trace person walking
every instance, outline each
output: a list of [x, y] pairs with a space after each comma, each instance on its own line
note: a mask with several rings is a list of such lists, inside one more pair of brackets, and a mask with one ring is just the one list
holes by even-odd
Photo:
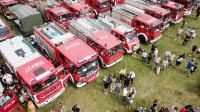
[[120, 76], [120, 80], [124, 80], [126, 72], [126, 68], [124, 66], [119, 72]]
[[183, 20], [181, 28], [182, 30], [183, 28], [184, 27], [186, 22], [185, 17], [183, 17]]
[[134, 71], [131, 71], [129, 72], [130, 76], [130, 83], [132, 84], [134, 79], [135, 79], [136, 76]]
[[175, 68], [176, 66], [178, 68], [181, 64], [185, 58], [185, 54], [181, 54], [183, 55], [179, 55], [179, 56], [176, 60]]
[[197, 63], [194, 63], [194, 66], [193, 64], [190, 70], [191, 75], [192, 74], [196, 71], [197, 67]]
[[130, 76], [128, 77], [127, 75], [124, 80], [124, 87], [129, 87], [130, 83]]
[[72, 107], [72, 111], [75, 112], [80, 112], [80, 107], [76, 104]]
[[145, 50], [142, 50], [141, 56], [142, 60], [142, 63], [146, 63], [147, 62], [147, 58], [148, 54]]
[[125, 86], [123, 89], [123, 99], [122, 99], [124, 102], [128, 94], [128, 88]]
[[158, 99], [154, 100], [152, 105], [150, 109], [151, 111], [152, 112], [157, 112], [158, 100], [156, 100]]
[[177, 31], [175, 40], [181, 39], [180, 38], [183, 31], [182, 27], [181, 29], [180, 27]]
[[114, 91], [116, 84], [115, 86], [116, 82], [116, 78], [114, 74], [111, 76], [111, 79], [110, 90], [111, 92]]
[[198, 45], [193, 45], [192, 47], [191, 54], [188, 56], [194, 55], [196, 52], [198, 47], [196, 46]]
[[183, 42], [183, 46], [186, 46], [188, 42], [191, 38], [190, 34], [187, 33], [185, 37]]
[[186, 68], [187, 72], [189, 72], [194, 64], [193, 61], [194, 63], [194, 59], [190, 60], [187, 64], [187, 67]]
[[27, 108], [28, 112], [36, 112], [36, 107], [35, 107], [33, 102], [30, 100], [29, 99], [27, 106], [28, 110]]
[[196, 11], [196, 19], [198, 19], [200, 15], [200, 7], [199, 5]]
[[120, 79], [116, 84], [115, 93], [118, 94], [120, 93], [122, 85]]
[[104, 80], [104, 94], [107, 95], [108, 94], [108, 90], [110, 86], [111, 82], [110, 80], [106, 80], [105, 82]]

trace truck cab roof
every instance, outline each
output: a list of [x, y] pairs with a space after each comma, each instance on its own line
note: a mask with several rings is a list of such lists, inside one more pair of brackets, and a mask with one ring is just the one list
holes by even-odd
[[8, 6], [13, 5], [18, 3], [18, 1], [16, 0], [1, 0], [0, 3], [0, 5], [4, 6]]
[[169, 14], [171, 12], [169, 10], [162, 8], [161, 7], [156, 5], [153, 5], [146, 8], [146, 9], [154, 12], [163, 16]]
[[163, 4], [164, 6], [169, 8], [176, 9], [176, 10], [184, 7], [184, 6], [178, 3], [170, 1], [168, 1], [168, 2]]
[[77, 38], [72, 41], [67, 42], [67, 43], [62, 45], [58, 47], [59, 52], [60, 52], [71, 61], [74, 65], [78, 67], [86, 63], [87, 61], [88, 60], [93, 58], [93, 59], [97, 57], [97, 53], [89, 46], [81, 40], [78, 38]]
[[51, 75], [52, 75], [52, 71], [56, 68], [44, 57], [42, 56], [37, 58], [33, 60], [32, 60], [17, 68], [17, 70], [16, 70], [18, 74], [22, 79], [27, 84], [30, 86], [42, 80], [43, 80]]
[[11, 65], [14, 69], [27, 63], [37, 58], [41, 57], [41, 55], [31, 46], [27, 42], [22, 36], [17, 36], [17, 37], [9, 39], [6, 40], [0, 43], [0, 51], [4, 58], [5, 56], [7, 63]]
[[80, 31], [90, 38], [98, 44], [103, 48], [107, 50], [108, 50], [120, 44], [121, 42], [121, 41], [114, 37], [110, 32], [106, 31], [100, 23], [96, 21], [89, 18], [80, 18], [76, 20], [73, 20], [70, 24], [75, 27]]
[[71, 13], [69, 10], [63, 7], [57, 6], [59, 7], [56, 7], [48, 9], [48, 10], [58, 16], [60, 16], [66, 14]]
[[66, 31], [59, 26], [55, 23], [53, 22], [49, 22], [51, 23], [47, 23], [35, 28], [35, 30], [39, 33], [40, 33], [52, 43], [50, 44], [56, 45], [54, 46], [59, 46], [63, 44], [68, 41], [75, 39], [75, 36], [71, 33], [67, 31]]
[[158, 25], [163, 23], [162, 22], [162, 21], [151, 16], [146, 14], [142, 14], [144, 15], [136, 16], [135, 19], [144, 23], [147, 25], [149, 25], [153, 26], [153, 27]]
[[77, 1], [78, 2], [73, 2], [72, 4], [68, 4], [70, 7], [80, 12], [83, 12], [81, 11], [85, 12], [90, 10], [92, 8], [88, 6], [90, 5], [84, 4], [86, 3], [81, 3]]

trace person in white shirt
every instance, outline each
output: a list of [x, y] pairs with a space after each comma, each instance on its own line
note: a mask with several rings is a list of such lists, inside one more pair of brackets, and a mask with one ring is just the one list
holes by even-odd
[[146, 63], [148, 55], [148, 53], [144, 50], [142, 50], [142, 55], [141, 53], [142, 57], [141, 55], [142, 59], [142, 63]]
[[8, 85], [10, 89], [14, 89], [14, 85], [13, 78], [11, 74], [4, 74], [4, 76], [2, 78], [2, 82]]
[[131, 71], [129, 72], [130, 76], [131, 84], [132, 84], [134, 79], [136, 76], [134, 71]]
[[123, 90], [123, 100], [125, 100], [128, 94], [128, 90], [127, 87], [124, 87]]
[[126, 72], [126, 68], [124, 66], [119, 72], [120, 76], [120, 80], [124, 80]]

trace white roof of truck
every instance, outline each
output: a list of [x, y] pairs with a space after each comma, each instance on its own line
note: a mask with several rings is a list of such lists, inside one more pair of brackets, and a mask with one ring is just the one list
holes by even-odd
[[131, 26], [116, 19], [107, 15], [104, 16], [100, 18], [99, 17], [99, 21], [104, 23], [108, 25], [112, 28], [121, 32], [122, 33], [124, 33], [133, 29], [132, 26]]
[[8, 39], [0, 43], [0, 51], [1, 55], [3, 55], [6, 59], [6, 61], [10, 64], [15, 68], [16, 68], [41, 56], [32, 46], [28, 43], [27, 42], [22, 36], [16, 36], [18, 37], [13, 37], [15, 38]]
[[57, 45], [61, 43], [64, 43], [74, 37], [74, 35], [70, 32], [68, 32], [64, 30], [55, 23], [53, 22], [52, 22], [42, 25], [39, 27], [37, 29], [50, 40], [53, 44]]

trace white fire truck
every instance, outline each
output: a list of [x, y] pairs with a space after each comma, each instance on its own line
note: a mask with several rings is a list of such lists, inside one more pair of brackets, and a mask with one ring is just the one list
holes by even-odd
[[76, 35], [86, 43], [99, 53], [99, 57], [101, 65], [104, 67], [110, 67], [121, 61], [123, 57], [123, 53], [122, 45], [121, 41], [113, 36], [110, 32], [106, 31], [102, 25], [95, 20], [85, 17], [83, 18], [81, 18], [74, 20], [71, 21], [68, 29], [74, 34]]
[[123, 49], [124, 49], [126, 53], [132, 53], [132, 52], [137, 50], [140, 46], [140, 42], [137, 36], [137, 34], [133, 28], [133, 27], [114, 18], [104, 14], [101, 14], [99, 18], [96, 20], [99, 21], [102, 26], [104, 26], [107, 31], [112, 32], [110, 33], [119, 39], [123, 42]]
[[130, 5], [126, 4], [119, 6], [115, 6], [113, 7], [111, 16], [121, 21], [130, 25], [134, 28], [135, 28], [136, 33], [138, 33], [138, 37], [141, 43], [147, 43], [148, 41], [153, 43], [154, 42], [158, 40], [158, 39], [162, 37], [163, 27], [163, 23], [162, 21], [155, 18], [149, 15], [145, 14], [144, 13], [144, 12]]
[[62, 63], [66, 69], [67, 69], [72, 73], [71, 80], [77, 87], [81, 87], [86, 84], [94, 80], [99, 74], [99, 66], [97, 58], [98, 54], [90, 47], [86, 44], [80, 39], [78, 38], [70, 32], [64, 29], [60, 26], [53, 22], [51, 22], [34, 28], [35, 41], [46, 55], [48, 57], [52, 59], [53, 60], [62, 60]]
[[37, 52], [22, 36], [18, 36], [13, 38], [4, 41], [0, 43], [0, 53], [5, 63], [13, 74], [15, 74], [18, 79], [18, 80], [22, 87], [26, 90], [28, 94], [38, 107], [42, 107], [47, 104], [51, 102], [61, 95], [65, 90], [63, 83], [63, 80], [59, 77], [64, 73], [62, 72], [63, 68], [62, 66], [55, 68], [53, 64], [48, 60]]

